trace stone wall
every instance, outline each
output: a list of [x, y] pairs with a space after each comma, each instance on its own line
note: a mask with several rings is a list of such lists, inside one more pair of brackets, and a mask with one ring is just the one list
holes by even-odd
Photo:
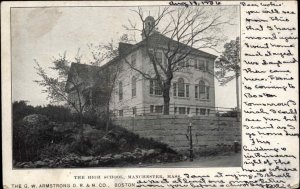
[[189, 139], [187, 138], [188, 132], [188, 125], [192, 122], [192, 128], [193, 148], [196, 154], [201, 154], [208, 155], [216, 152], [233, 150], [234, 141], [241, 143], [241, 129], [240, 122], [237, 122], [237, 118], [209, 116], [198, 116], [191, 119], [183, 115], [153, 115], [149, 116], [121, 117], [114, 119], [114, 123], [140, 135], [142, 137], [152, 138], [167, 144], [172, 148], [187, 155], [189, 151]]

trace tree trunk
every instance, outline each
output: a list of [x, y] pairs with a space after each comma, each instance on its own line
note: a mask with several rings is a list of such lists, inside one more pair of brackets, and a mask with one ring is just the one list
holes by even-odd
[[83, 116], [81, 112], [79, 116], [80, 118], [79, 123], [80, 121], [79, 125], [80, 123], [80, 141], [81, 139], [80, 146], [80, 150], [82, 154], [84, 150], [84, 133], [83, 135], [84, 131], [83, 118]]
[[170, 106], [169, 108], [170, 104], [170, 97], [164, 97], [164, 115], [169, 115], [169, 110]]
[[164, 106], [163, 110], [165, 111], [163, 111], [164, 115], [169, 115], [170, 101], [170, 86], [171, 88], [170, 84], [166, 84], [164, 87], [163, 94], [164, 102]]

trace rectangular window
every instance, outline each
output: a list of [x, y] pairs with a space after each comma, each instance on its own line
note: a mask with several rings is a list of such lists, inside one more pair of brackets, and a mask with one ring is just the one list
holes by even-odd
[[[190, 67], [189, 61], [186, 59], [182, 60], [185, 62], [185, 67], [188, 68]], [[192, 63], [191, 65], [193, 65]]]
[[199, 108], [196, 108], [196, 115], [200, 114], [199, 113]]
[[155, 58], [156, 56], [156, 61], [161, 64], [162, 62], [162, 52], [156, 52]]
[[206, 59], [205, 66], [205, 71], [208, 71], [209, 69], [209, 63], [211, 63], [207, 60]]
[[131, 57], [131, 66], [134, 67], [136, 66], [136, 54], [132, 54]]
[[207, 109], [207, 115], [211, 114], [210, 113], [210, 109]]
[[132, 79], [132, 85], [131, 83], [132, 87], [131, 85], [132, 89], [132, 97], [135, 97], [136, 95], [136, 79], [134, 76]]
[[173, 83], [173, 96], [177, 96], [177, 84], [175, 83]]
[[133, 107], [132, 110], [133, 115], [136, 115], [137, 111], [136, 107]]
[[197, 100], [198, 96], [198, 86], [195, 86], [195, 97]]
[[178, 113], [177, 112], [177, 107], [174, 107], [174, 114]]
[[154, 111], [154, 105], [150, 105], [150, 113], [153, 113]]
[[200, 70], [204, 70], [205, 68], [205, 61], [203, 60], [198, 60], [198, 69]]
[[154, 83], [153, 80], [150, 80], [150, 94], [153, 94]]
[[184, 107], [179, 107], [179, 114], [185, 114], [186, 112], [186, 108]]
[[132, 88], [132, 97], [135, 97], [136, 95], [136, 88]]
[[123, 114], [123, 110], [119, 110], [119, 116], [121, 116], [122, 118]]
[[191, 64], [189, 65], [193, 66], [194, 64], [194, 68], [197, 69], [198, 69], [197, 61], [195, 59], [191, 59], [190, 62]]
[[162, 91], [159, 85], [157, 80], [150, 80], [150, 94], [159, 95], [159, 96], [162, 95]]
[[163, 111], [163, 106], [155, 106], [155, 112], [158, 113], [162, 113]]
[[154, 81], [155, 92], [154, 90], [155, 94], [156, 95], [162, 95], [162, 91], [158, 83], [158, 81]]
[[186, 85], [186, 97], [189, 97], [189, 85]]
[[187, 108], [187, 114], [190, 114], [190, 108]]
[[200, 111], [200, 115], [205, 115], [206, 113], [206, 109], [202, 109], [201, 107]]
[[121, 101], [123, 98], [123, 91], [122, 82], [119, 82], [119, 100]]
[[149, 49], [149, 57], [151, 62], [152, 60], [150, 59], [154, 58], [154, 51], [151, 49]]
[[168, 61], [167, 57], [164, 55], [163, 56], [164, 60], [164, 64], [167, 65]]

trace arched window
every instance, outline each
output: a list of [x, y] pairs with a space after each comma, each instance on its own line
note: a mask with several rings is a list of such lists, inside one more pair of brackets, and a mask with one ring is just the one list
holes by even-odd
[[183, 78], [179, 78], [178, 81], [178, 96], [180, 97], [184, 97], [185, 95], [185, 89], [184, 82]]
[[190, 93], [189, 91], [190, 85], [188, 83], [184, 83], [184, 79], [182, 78], [180, 78], [176, 81], [178, 82], [173, 83], [173, 96], [184, 97], [189, 97]]
[[135, 97], [136, 95], [136, 77], [133, 76], [132, 79], [132, 97]]
[[123, 88], [121, 80], [119, 83], [119, 100], [121, 101], [123, 98]]

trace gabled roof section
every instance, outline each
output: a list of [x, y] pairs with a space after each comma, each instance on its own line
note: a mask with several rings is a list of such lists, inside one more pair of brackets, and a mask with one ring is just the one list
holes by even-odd
[[177, 47], [182, 48], [191, 49], [191, 54], [195, 54], [203, 57], [212, 58], [214, 59], [218, 57], [216, 56], [211, 54], [200, 50], [189, 46], [187, 45], [174, 40], [159, 33], [154, 33], [154, 34], [150, 36], [149, 40], [150, 42], [150, 46], [160, 46], [162, 47], [168, 45], [166, 44], [170, 44], [170, 47]]
[[101, 67], [97, 66], [88, 65], [86, 64], [72, 63], [70, 69], [66, 85], [66, 91], [71, 90], [72, 86], [71, 81], [72, 77], [76, 77], [80, 80], [82, 84], [94, 84], [95, 82], [95, 78], [97, 78], [96, 76], [99, 74], [102, 69]]
[[128, 52], [132, 49], [134, 45], [132, 44], [120, 42], [119, 45], [118, 49], [119, 53], [119, 55], [127, 54], [127, 52]]

